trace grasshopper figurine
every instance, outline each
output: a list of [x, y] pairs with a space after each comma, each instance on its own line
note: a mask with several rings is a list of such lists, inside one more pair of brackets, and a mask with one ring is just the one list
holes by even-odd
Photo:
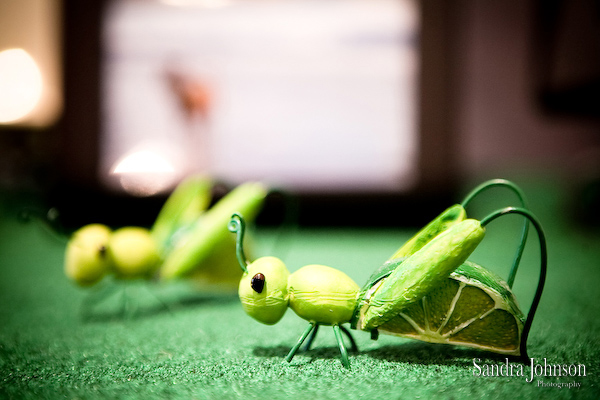
[[[323, 265], [307, 265], [291, 274], [282, 261], [274, 257], [262, 257], [249, 264], [243, 250], [245, 223], [240, 213], [233, 214], [229, 226], [229, 231], [237, 233], [236, 253], [243, 273], [238, 289], [242, 307], [248, 315], [265, 324], [275, 324], [281, 319], [288, 307], [310, 323], [286, 358], [289, 363], [310, 334], [308, 349], [320, 325], [332, 326], [340, 350], [343, 367], [351, 367], [342, 335], [348, 335], [353, 348], [357, 348], [349, 331], [341, 325], [350, 322], [351, 328], [370, 332], [373, 339], [377, 339], [379, 332], [431, 342], [461, 345], [527, 359], [526, 343], [529, 331], [544, 285], [546, 269], [546, 247], [544, 234], [538, 219], [527, 209], [521, 190], [511, 182], [504, 180], [492, 180], [479, 186], [460, 204], [450, 207], [431, 222], [391, 256], [370, 278], [362, 289], [343, 272]], [[526, 218], [520, 245], [509, 278], [510, 285], [487, 269], [466, 260], [484, 238], [486, 224], [506, 214], [520, 214]], [[533, 224], [538, 233], [541, 250], [541, 272], [536, 294], [526, 319], [521, 311], [511, 288], [526, 239], [529, 222]], [[497, 211], [480, 220], [467, 218], [465, 207], [479, 192], [495, 186], [506, 186], [517, 193], [523, 207], [508, 207]]]
[[114, 231], [102, 224], [90, 224], [79, 229], [71, 237], [66, 247], [64, 268], [67, 276], [80, 286], [92, 286], [99, 282], [107, 275], [112, 275], [119, 280], [156, 278], [165, 281], [177, 278], [188, 277], [209, 283], [238, 282], [239, 272], [228, 266], [236, 263], [235, 256], [230, 256], [236, 244], [226, 228], [231, 212], [242, 209], [252, 219], [257, 215], [263, 204], [268, 191], [263, 184], [252, 182], [243, 184], [235, 188], [210, 208], [212, 181], [200, 176], [192, 176], [177, 186], [160, 211], [151, 229], [140, 227], [124, 227]]

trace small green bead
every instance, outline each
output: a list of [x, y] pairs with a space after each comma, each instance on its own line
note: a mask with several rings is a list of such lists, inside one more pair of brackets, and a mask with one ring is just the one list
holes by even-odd
[[141, 227], [124, 227], [114, 232], [110, 239], [108, 250], [116, 275], [121, 278], [136, 278], [149, 276], [155, 269], [158, 265], [160, 258], [156, 244], [151, 235], [149, 230]]
[[321, 265], [308, 265], [293, 273], [288, 279], [288, 290], [290, 298], [290, 307], [302, 318], [309, 321], [324, 324], [338, 324], [348, 322], [352, 316], [360, 288], [353, 280], [344, 273], [333, 268]]
[[[244, 311], [249, 315], [260, 322], [270, 325], [278, 322], [283, 316], [288, 306], [288, 296], [287, 289], [289, 273], [284, 263], [276, 257], [262, 257], [253, 262], [247, 267], [248, 272], [243, 275], [240, 281], [239, 288], [239, 295]], [[257, 282], [264, 279], [262, 283]], [[263, 276], [256, 276], [259, 274]], [[253, 284], [253, 277], [255, 281]]]

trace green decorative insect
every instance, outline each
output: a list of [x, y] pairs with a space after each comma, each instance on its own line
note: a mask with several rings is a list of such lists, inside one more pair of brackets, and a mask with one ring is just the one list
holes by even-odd
[[231, 213], [236, 210], [244, 210], [252, 220], [260, 211], [268, 191], [261, 183], [245, 183], [235, 188], [210, 208], [212, 182], [204, 177], [192, 176], [180, 184], [168, 198], [151, 229], [140, 227], [125, 227], [113, 231], [103, 224], [90, 224], [79, 229], [70, 238], [66, 248], [64, 268], [66, 275], [78, 285], [89, 286], [96, 284], [109, 274], [118, 280], [139, 279], [149, 279], [168, 280], [184, 277], [210, 284], [237, 284], [240, 275], [234, 254], [235, 242], [226, 228]]
[[[243, 273], [238, 289], [242, 307], [247, 314], [264, 324], [275, 324], [281, 319], [288, 307], [310, 324], [285, 358], [289, 363], [310, 334], [306, 349], [310, 347], [320, 325], [332, 326], [341, 354], [342, 365], [350, 366], [342, 334], [347, 334], [354, 350], [356, 345], [350, 332], [341, 325], [350, 322], [351, 328], [370, 332], [373, 339], [378, 337], [379, 332], [431, 342], [460, 345], [527, 359], [527, 336], [544, 287], [547, 259], [544, 232], [537, 218], [528, 210], [522, 191], [512, 182], [498, 179], [486, 182], [472, 191], [461, 204], [454, 205], [442, 213], [393, 254], [388, 261], [375, 271], [362, 288], [343, 272], [323, 265], [307, 265], [291, 274], [282, 261], [274, 257], [262, 257], [249, 264], [244, 253], [243, 244], [245, 221], [240, 213], [232, 214], [228, 230], [237, 233], [236, 254]], [[518, 214], [525, 217], [521, 241], [507, 282], [481, 266], [466, 260], [485, 236], [485, 228], [493, 220], [506, 214]], [[522, 313], [511, 289], [528, 233], [529, 222], [536, 228], [540, 242], [541, 270], [537, 289], [527, 319]], [[508, 207], [492, 213], [481, 220], [467, 218], [465, 208], [472, 199], [484, 190], [496, 186], [504, 186], [514, 191], [519, 197], [521, 207]]]

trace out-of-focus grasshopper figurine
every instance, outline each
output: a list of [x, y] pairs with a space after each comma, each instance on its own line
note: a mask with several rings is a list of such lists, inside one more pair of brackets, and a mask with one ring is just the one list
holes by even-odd
[[[237, 233], [237, 255], [243, 274], [239, 286], [239, 296], [245, 312], [262, 323], [273, 324], [279, 321], [289, 306], [300, 317], [309, 321], [309, 325], [285, 359], [290, 362], [306, 338], [310, 335], [306, 348], [310, 347], [320, 325], [332, 326], [341, 354], [342, 365], [350, 366], [342, 335], [346, 333], [355, 349], [355, 344], [350, 332], [341, 325], [349, 322], [352, 328], [371, 332], [372, 339], [376, 339], [379, 332], [431, 342], [460, 345], [512, 356], [527, 358], [527, 338], [544, 285], [546, 270], [546, 247], [544, 234], [538, 219], [528, 210], [521, 190], [511, 182], [504, 180], [491, 180], [477, 187], [462, 203], [448, 208], [399, 249], [378, 269], [374, 272], [362, 289], [349, 277], [341, 271], [322, 265], [307, 265], [291, 274], [282, 261], [274, 257], [262, 257], [251, 263], [247, 261], [242, 248], [245, 224], [240, 213], [232, 215], [228, 230]], [[506, 214], [520, 214], [526, 218], [520, 245], [507, 283], [491, 272], [467, 259], [484, 237], [486, 226], [495, 219]], [[537, 289], [527, 317], [523, 315], [511, 290], [528, 231], [529, 222], [537, 229], [541, 250], [541, 271]], [[519, 197], [522, 207], [508, 207], [492, 213], [481, 220], [467, 218], [465, 207], [480, 192], [495, 185], [511, 188]]]
[[243, 210], [252, 220], [260, 211], [267, 193], [266, 187], [259, 183], [246, 183], [236, 187], [210, 208], [212, 182], [204, 177], [192, 176], [177, 186], [160, 211], [151, 229], [139, 227], [125, 227], [113, 231], [105, 225], [97, 224], [86, 225], [75, 232], [67, 244], [65, 256], [65, 274], [80, 286], [90, 286], [96, 284], [106, 275], [112, 275], [117, 279], [150, 279], [167, 280], [184, 277], [210, 284], [230, 284], [239, 280], [240, 273], [236, 266], [235, 250], [235, 240], [227, 230], [227, 224], [232, 212]]

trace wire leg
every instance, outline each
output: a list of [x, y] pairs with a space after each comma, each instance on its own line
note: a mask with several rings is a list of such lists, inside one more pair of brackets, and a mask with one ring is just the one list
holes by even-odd
[[334, 332], [341, 354], [341, 359], [342, 365], [346, 368], [350, 368], [350, 364], [348, 358], [347, 352], [345, 347], [341, 333], [341, 330], [339, 325], [333, 325], [333, 328]]
[[357, 344], [356, 343], [351, 333], [348, 329], [341, 325], [339, 326], [341, 330], [348, 338], [351, 344], [351, 349], [353, 352], [357, 352], [358, 350]]
[[306, 343], [302, 348], [303, 351], [307, 351], [310, 350], [311, 346], [317, 335], [318, 331], [320, 325], [317, 323], [312, 331], [312, 332]]
[[170, 313], [174, 312], [173, 311], [171, 306], [167, 302], [163, 300], [161, 296], [154, 292], [148, 285], [144, 285], [144, 286], [148, 293], [152, 295], [154, 299], [156, 299], [158, 302], [163, 308], [165, 310]]
[[127, 285], [124, 285], [123, 288], [121, 295], [121, 316], [122, 318], [126, 318], [132, 314], [130, 314], [131, 308], [129, 303], [129, 297], [127, 291]]
[[99, 286], [92, 288], [90, 293], [84, 298], [81, 305], [80, 312], [81, 317], [85, 320], [89, 318], [93, 315], [93, 310], [95, 306], [105, 300], [116, 291], [119, 287], [113, 282], [104, 282], [99, 284]]
[[304, 341], [311, 332], [312, 331], [316, 328], [317, 324], [310, 323], [296, 344], [290, 351], [286, 357], [286, 361], [291, 362], [291, 361], [298, 350]]
[[138, 292], [139, 287], [137, 287], [128, 282], [128, 283], [124, 285], [123, 292], [123, 296], [122, 317], [126, 320], [130, 320], [134, 318], [138, 313], [140, 309], [140, 305], [139, 301]]

